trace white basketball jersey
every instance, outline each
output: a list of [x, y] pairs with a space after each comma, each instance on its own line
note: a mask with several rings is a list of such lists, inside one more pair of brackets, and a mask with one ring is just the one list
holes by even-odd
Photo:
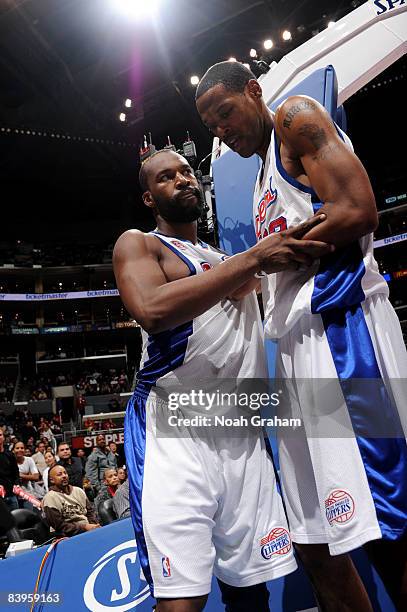
[[[149, 388], [158, 384], [160, 379], [176, 376], [183, 379], [250, 378], [262, 378], [267, 376], [267, 372], [260, 315], [256, 294], [253, 292], [241, 300], [236, 301], [225, 298], [201, 315], [192, 320], [167, 331], [150, 335], [143, 331], [143, 349], [140, 369], [137, 375], [137, 386]], [[196, 244], [184, 239], [165, 236], [157, 232], [152, 232], [160, 241], [180, 258], [188, 267], [191, 275], [201, 274], [222, 263], [228, 256], [200, 241]]]
[[[267, 337], [280, 338], [288, 331], [304, 313], [321, 313], [329, 309], [345, 307], [363, 302], [367, 297], [377, 293], [388, 294], [388, 285], [379, 272], [378, 267], [373, 255], [373, 234], [369, 234], [342, 249], [338, 249], [333, 253], [316, 262], [306, 271], [286, 271], [269, 275], [262, 280], [262, 289], [265, 312], [265, 332]], [[313, 189], [302, 184], [288, 174], [282, 166], [279, 149], [279, 142], [273, 129], [261, 181], [259, 172], [255, 187], [253, 205], [253, 215], [257, 241], [274, 232], [278, 232], [298, 224], [310, 217], [323, 205]], [[347, 135], [337, 128], [339, 134], [351, 149], [352, 145]]]

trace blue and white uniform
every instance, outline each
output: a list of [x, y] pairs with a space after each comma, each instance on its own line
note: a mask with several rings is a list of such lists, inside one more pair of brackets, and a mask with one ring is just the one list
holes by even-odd
[[[388, 300], [388, 286], [380, 274], [373, 253], [373, 238], [370, 234], [324, 258], [307, 271], [288, 271], [270, 275], [262, 280], [266, 336], [278, 341], [276, 378], [292, 379], [290, 399], [292, 415], [302, 418], [306, 432], [303, 437], [282, 435], [279, 441], [279, 456], [288, 517], [293, 541], [300, 543], [328, 543], [332, 554], [344, 553], [373, 539], [384, 538], [392, 540], [401, 537], [407, 526], [407, 448], [405, 438], [407, 427], [405, 380], [407, 376], [407, 355], [398, 319]], [[258, 240], [275, 231], [280, 231], [306, 220], [322, 206], [315, 192], [288, 175], [281, 163], [278, 138], [273, 130], [262, 177], [259, 171], [254, 194], [253, 215]], [[310, 383], [305, 394], [299, 392], [298, 382], [311, 379], [328, 379], [334, 380], [334, 395], [340, 397], [340, 405], [335, 405], [335, 415], [350, 434], [339, 435], [339, 429], [332, 428], [332, 437], [327, 436], [326, 418], [321, 418], [334, 404], [321, 393], [313, 394]], [[375, 411], [384, 411], [386, 429], [396, 432], [396, 437], [366, 438], [367, 425], [376, 415]], [[356, 393], [344, 379], [376, 379], [375, 402], [370, 390], [365, 396], [359, 383]], [[315, 415], [318, 415], [323, 434], [315, 426]], [[349, 138], [338, 129], [340, 135], [351, 148]]]
[[[200, 380], [217, 382], [218, 389], [223, 379], [231, 380], [267, 377], [260, 316], [255, 292], [240, 301], [222, 300], [200, 316], [173, 329], [150, 336], [143, 332], [144, 342], [142, 360], [135, 391], [127, 409], [125, 427], [125, 453], [129, 476], [131, 509], [142, 569], [155, 597], [170, 598], [200, 596], [210, 592], [213, 573], [222, 581], [233, 586], [251, 586], [292, 572], [296, 567], [281, 497], [277, 489], [272, 461], [266, 448], [262, 429], [249, 433], [244, 429], [237, 435], [227, 427], [220, 433], [212, 428], [176, 427], [168, 435], [158, 430], [157, 419], [168, 416], [168, 406], [160, 399], [159, 392], [171, 381], [189, 383], [197, 389]], [[154, 231], [156, 238], [184, 262], [191, 275], [200, 274], [226, 259], [220, 252], [201, 242], [194, 244], [186, 240], [168, 237]], [[171, 414], [182, 416], [182, 408]]]

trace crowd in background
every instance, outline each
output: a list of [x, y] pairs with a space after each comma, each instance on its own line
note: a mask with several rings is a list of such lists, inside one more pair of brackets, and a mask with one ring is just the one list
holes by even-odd
[[125, 369], [118, 370], [114, 368], [99, 371], [96, 368], [93, 372], [87, 371], [78, 373], [72, 372], [62, 373], [52, 376], [38, 376], [30, 381], [25, 381], [30, 384], [30, 400], [35, 401], [52, 398], [52, 387], [58, 386], [71, 385], [75, 386], [79, 393], [85, 395], [106, 395], [125, 392], [130, 390], [128, 378]]
[[[83, 448], [76, 449], [74, 455], [70, 444], [62, 440], [60, 419], [57, 415], [43, 416], [33, 416], [27, 407], [16, 409], [12, 417], [7, 417], [0, 410], [0, 496], [3, 497], [10, 510], [24, 508], [41, 514], [55, 532], [61, 535], [70, 536], [99, 527], [103, 520], [103, 508], [114, 518], [123, 518], [130, 515], [128, 483], [123, 458], [115, 442], [106, 443], [105, 434], [97, 434], [95, 447], [88, 449], [88, 455]], [[83, 510], [71, 512], [73, 506]]]
[[16, 266], [24, 266], [41, 265], [45, 267], [62, 266], [70, 266], [88, 264], [96, 264], [111, 263], [113, 244], [104, 245], [90, 244], [79, 245], [74, 243], [70, 244], [34, 244], [21, 241], [11, 243], [0, 243], [0, 265], [9, 264], [13, 264]]

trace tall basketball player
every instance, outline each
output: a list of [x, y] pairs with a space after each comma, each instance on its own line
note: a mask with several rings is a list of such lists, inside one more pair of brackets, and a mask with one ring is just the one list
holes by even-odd
[[197, 220], [202, 213], [203, 202], [193, 170], [184, 158], [174, 152], [162, 150], [148, 159], [142, 167], [140, 174], [144, 202], [155, 215], [157, 229], [147, 235], [134, 229], [124, 233], [116, 243], [113, 258], [114, 270], [121, 297], [129, 312], [142, 326], [144, 341], [142, 361], [134, 394], [127, 408], [125, 427], [125, 448], [130, 487], [131, 510], [142, 568], [160, 612], [195, 612], [203, 609], [211, 586], [212, 572], [218, 577], [228, 612], [269, 610], [266, 581], [293, 571], [296, 567], [281, 499], [276, 488], [272, 462], [266, 450], [261, 429], [237, 437], [227, 432], [218, 436], [208, 427], [202, 439], [197, 428], [186, 425], [166, 436], [157, 434], [156, 419], [169, 411], [159, 397], [159, 390], [168, 380], [231, 379], [263, 378], [266, 374], [261, 325], [254, 286], [259, 282], [253, 276], [262, 269], [271, 272], [310, 264], [314, 259], [332, 250], [326, 243], [300, 240], [301, 236], [319, 223], [318, 218], [263, 241], [244, 254], [229, 258], [197, 239]]
[[[350, 558], [344, 553], [365, 544], [396, 605], [407, 610], [406, 530], [407, 526], [407, 488], [406, 403], [393, 379], [407, 379], [407, 356], [398, 319], [388, 300], [388, 288], [373, 257], [373, 232], [378, 222], [375, 200], [369, 180], [346, 135], [335, 126], [325, 109], [313, 99], [305, 96], [290, 97], [272, 114], [263, 100], [261, 87], [249, 69], [239, 63], [223, 62], [210, 67], [196, 89], [197, 110], [208, 128], [234, 151], [245, 158], [258, 154], [262, 162], [254, 190], [253, 217], [258, 240], [298, 223], [317, 211], [325, 212], [327, 220], [311, 230], [305, 237], [333, 242], [337, 250], [311, 269], [279, 272], [268, 276], [262, 282], [266, 336], [278, 340], [277, 377], [300, 379], [330, 378], [334, 380], [341, 403], [336, 414], [346, 423], [352, 435], [346, 438], [303, 436], [303, 440], [280, 438], [279, 449], [283, 484], [292, 538], [316, 589], [319, 602], [324, 610], [360, 610], [360, 588]], [[291, 410], [302, 417], [307, 431], [311, 430], [313, 414], [318, 411], [318, 398], [309, 399], [294, 390], [291, 400]], [[376, 412], [382, 412], [397, 434], [392, 438], [365, 437]], [[356, 395], [344, 379], [368, 379], [375, 382], [378, 401], [370, 401], [360, 383]], [[273, 205], [263, 208], [270, 192], [274, 194]]]

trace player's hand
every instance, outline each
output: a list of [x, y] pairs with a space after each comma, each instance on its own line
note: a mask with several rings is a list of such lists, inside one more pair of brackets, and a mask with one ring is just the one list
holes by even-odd
[[334, 250], [333, 246], [323, 242], [307, 240], [301, 240], [301, 237], [314, 227], [326, 219], [326, 215], [320, 214], [312, 217], [299, 225], [284, 231], [270, 235], [260, 241], [252, 250], [256, 258], [259, 265], [259, 269], [267, 273], [273, 273], [289, 269], [297, 269], [301, 266], [310, 266], [314, 260], [330, 253]]

